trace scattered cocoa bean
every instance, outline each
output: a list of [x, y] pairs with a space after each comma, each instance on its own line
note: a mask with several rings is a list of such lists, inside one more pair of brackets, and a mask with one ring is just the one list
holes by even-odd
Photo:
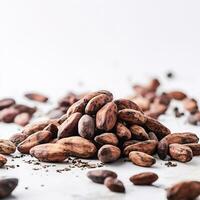
[[24, 96], [30, 100], [41, 102], [47, 102], [48, 101], [48, 97], [47, 97], [43, 95], [38, 93], [33, 92], [31, 93], [26, 93]]
[[158, 175], [152, 172], [143, 172], [145, 173], [140, 173], [132, 176], [130, 177], [130, 181], [135, 185], [150, 185], [155, 182], [158, 178]]
[[125, 188], [122, 182], [116, 178], [111, 177], [107, 177], [104, 182], [104, 185], [110, 190], [114, 192], [123, 193], [125, 193]]
[[4, 154], [9, 155], [15, 152], [16, 148], [16, 147], [11, 141], [4, 139], [0, 139], [0, 154]]
[[18, 179], [16, 178], [3, 178], [1, 179], [0, 180], [0, 198], [4, 198], [9, 196], [11, 194], [18, 184]]

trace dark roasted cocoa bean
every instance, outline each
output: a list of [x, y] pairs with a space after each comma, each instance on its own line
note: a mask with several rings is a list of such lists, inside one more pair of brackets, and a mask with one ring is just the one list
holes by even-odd
[[98, 154], [98, 158], [101, 162], [106, 163], [113, 162], [119, 159], [119, 158], [121, 154], [121, 152], [119, 148], [115, 146], [111, 145], [104, 145], [99, 149]]
[[125, 193], [125, 188], [122, 182], [119, 180], [115, 178], [111, 177], [107, 177], [104, 182], [104, 185], [110, 190], [114, 192], [123, 193]]
[[59, 126], [58, 135], [59, 138], [63, 138], [71, 136], [77, 134], [78, 130], [78, 123], [82, 115], [81, 113], [77, 112], [72, 114]]
[[91, 170], [93, 171], [89, 171], [87, 174], [87, 177], [93, 181], [93, 182], [103, 184], [105, 179], [108, 177], [117, 178], [117, 174], [115, 172], [108, 170]]
[[150, 185], [155, 182], [158, 178], [158, 175], [152, 172], [143, 172], [145, 173], [140, 173], [132, 176], [130, 177], [130, 181], [135, 185]]
[[87, 115], [83, 115], [80, 119], [78, 123], [78, 132], [81, 137], [88, 139], [92, 139], [94, 137], [95, 131], [95, 124], [94, 120], [91, 116]]

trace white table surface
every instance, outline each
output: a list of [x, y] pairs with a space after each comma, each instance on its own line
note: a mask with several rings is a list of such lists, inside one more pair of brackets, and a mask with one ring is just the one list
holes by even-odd
[[[182, 89], [192, 96], [199, 98], [200, 92], [199, 86], [200, 62], [199, 56], [200, 50], [199, 1], [174, 0], [164, 1], [157, 0], [153, 1], [144, 0], [138, 1], [103, 0], [69, 1], [36, 0], [32, 1], [21, 0], [17, 1], [0, 1], [0, 97], [12, 96], [20, 103], [35, 104], [22, 98], [24, 92], [34, 90], [47, 94], [50, 98], [51, 103], [55, 104], [56, 100], [68, 91], [82, 92], [100, 89], [107, 89], [112, 91], [117, 98], [132, 94], [131, 83], [146, 83], [151, 77], [156, 76], [162, 80], [162, 89]], [[163, 161], [158, 161], [153, 168], [141, 168], [128, 163], [120, 162], [107, 165], [103, 167], [116, 171], [126, 187], [126, 194], [116, 194], [108, 191], [106, 187], [91, 182], [86, 176], [87, 170], [76, 169], [58, 174], [56, 168], [63, 168], [67, 164], [59, 164], [55, 167], [50, 167], [48, 174], [44, 169], [36, 171], [31, 168], [36, 167], [25, 163], [22, 159], [8, 160], [8, 164], [21, 165], [12, 170], [0, 169], [0, 176], [13, 176], [19, 178], [19, 185], [9, 199], [30, 200], [49, 199], [47, 200], [64, 199], [86, 200], [101, 199], [139, 199], [144, 200], [148, 199], [165, 200], [165, 188], [178, 181], [191, 179], [200, 180], [199, 166], [200, 158], [196, 157], [190, 163], [184, 164], [178, 163], [177, 167], [166, 167]], [[132, 185], [128, 179], [133, 174], [149, 170], [156, 172], [159, 176], [159, 180], [155, 183], [155, 187], [137, 187]], [[175, 119], [170, 112], [166, 116], [159, 119], [174, 132], [181, 131], [191, 131], [199, 134], [199, 128], [185, 123], [185, 118]], [[15, 125], [0, 124], [0, 138], [7, 138], [20, 128]], [[166, 80], [164, 75], [167, 70], [175, 71], [176, 79], [171, 81]], [[43, 112], [53, 105], [45, 105], [37, 104]]]

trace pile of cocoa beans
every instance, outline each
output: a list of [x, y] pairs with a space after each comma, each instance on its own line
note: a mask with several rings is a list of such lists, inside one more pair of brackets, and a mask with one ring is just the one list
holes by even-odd
[[80, 158], [98, 158], [101, 162], [106, 163], [114, 162], [122, 157], [128, 157], [131, 162], [136, 165], [146, 167], [150, 167], [156, 163], [154, 156], [156, 152], [161, 159], [173, 159], [182, 162], [187, 162], [191, 160], [193, 156], [200, 155], [200, 144], [198, 144], [198, 137], [193, 133], [188, 132], [180, 133], [171, 133], [169, 129], [155, 119], [147, 116], [137, 104], [130, 100], [126, 99], [121, 99], [113, 100], [113, 95], [108, 91], [102, 90], [87, 94], [70, 106], [66, 113], [58, 119], [52, 119], [40, 122], [32, 123], [24, 127], [23, 131], [13, 135], [10, 139], [17, 147], [18, 151], [24, 154], [30, 154], [39, 160], [49, 162], [62, 162], [69, 156], [74, 156]]

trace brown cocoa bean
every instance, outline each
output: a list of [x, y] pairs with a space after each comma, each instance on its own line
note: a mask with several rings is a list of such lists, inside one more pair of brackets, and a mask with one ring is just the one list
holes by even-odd
[[29, 154], [30, 149], [35, 146], [38, 146], [36, 145], [47, 143], [53, 139], [53, 133], [49, 132], [51, 131], [46, 131], [42, 130], [44, 131], [39, 131], [33, 134], [26, 138], [23, 142], [19, 144], [17, 148], [19, 152], [26, 154]]
[[108, 131], [112, 129], [115, 125], [117, 120], [117, 107], [115, 103], [111, 102], [109, 103], [108, 103], [99, 110], [96, 115], [96, 127], [101, 130]]
[[67, 152], [66, 154], [65, 146], [61, 144], [57, 143], [53, 144], [49, 143], [48, 144], [44, 144], [38, 145], [32, 148], [31, 147], [30, 154], [38, 159], [38, 160], [48, 162], [61, 162], [65, 160], [68, 156]]
[[15, 123], [21, 126], [24, 126], [28, 124], [31, 118], [30, 114], [26, 113], [20, 113], [22, 114], [18, 114], [14, 119], [14, 123]]
[[200, 154], [200, 143], [191, 143], [187, 144], [184, 144], [184, 145], [189, 147], [192, 151], [193, 152], [193, 156], [199, 156]]
[[1, 99], [0, 102], [0, 110], [2, 110], [11, 106], [15, 104], [16, 103], [14, 99], [10, 98], [3, 98], [5, 99]]
[[94, 120], [91, 116], [87, 115], [83, 115], [80, 119], [78, 123], [78, 132], [81, 137], [88, 139], [92, 139], [94, 137], [95, 131], [95, 124]]
[[200, 112], [196, 112], [196, 113], [189, 116], [188, 118], [188, 122], [193, 125], [199, 125], [200, 121]]
[[132, 134], [133, 139], [140, 140], [148, 140], [149, 138], [148, 134], [146, 133], [145, 129], [138, 125], [131, 125], [133, 126], [129, 126], [131, 127], [129, 128]]
[[125, 141], [123, 144], [123, 148], [127, 148], [126, 147], [131, 145], [134, 144], [141, 142], [142, 141], [134, 140], [127, 140], [129, 141]]
[[177, 183], [167, 190], [167, 199], [170, 200], [195, 200], [200, 194], [200, 182], [198, 181], [185, 181], [183, 182]]
[[114, 102], [117, 106], [119, 112], [119, 110], [127, 109], [131, 109], [136, 110], [142, 112], [143, 112], [142, 110], [137, 104], [130, 100], [126, 99], [117, 99], [119, 100], [115, 100]]
[[11, 123], [13, 122], [15, 117], [19, 114], [18, 110], [14, 109], [16, 108], [10, 107], [8, 108], [6, 108], [0, 111], [0, 121], [2, 121], [6, 123]]
[[22, 104], [15, 104], [14, 106], [13, 104], [13, 108], [17, 110], [19, 114], [22, 113], [27, 113], [31, 115], [31, 116], [36, 112], [37, 108], [35, 107], [30, 107], [26, 105]]
[[97, 149], [96, 148], [94, 144], [90, 141], [86, 139], [79, 136], [71, 136], [73, 137], [64, 138], [57, 141], [57, 144], [61, 144], [65, 147], [65, 151], [71, 156], [75, 156], [81, 158], [93, 158], [96, 154]]
[[146, 111], [145, 114], [146, 115], [155, 119], [159, 118], [158, 117], [166, 112], [168, 108], [167, 106], [163, 104], [153, 103], [152, 103], [150, 107], [150, 110]]
[[109, 144], [105, 145], [104, 145], [99, 149], [98, 154], [98, 158], [101, 162], [106, 163], [114, 162], [114, 161], [118, 160], [121, 154], [121, 152], [119, 148], [115, 146], [111, 145], [107, 145]]
[[15, 152], [16, 148], [16, 147], [11, 141], [3, 139], [0, 139], [0, 154], [4, 154], [9, 155]]
[[146, 111], [150, 109], [150, 100], [145, 98], [141, 96], [138, 96], [130, 99], [137, 104], [143, 111]]
[[50, 123], [50, 124], [46, 126], [43, 130], [44, 131], [50, 131], [52, 134], [54, 139], [55, 137], [56, 139], [58, 132], [58, 126], [55, 124]]
[[169, 145], [166, 139], [164, 138], [158, 143], [157, 152], [157, 153], [160, 159], [163, 160], [167, 157], [169, 148]]
[[108, 177], [117, 178], [117, 174], [115, 172], [108, 170], [91, 170], [93, 171], [89, 171], [87, 174], [87, 177], [93, 181], [93, 182], [103, 184], [105, 179]]
[[47, 97], [44, 95], [39, 93], [33, 92], [29, 93], [26, 93], [24, 96], [30, 100], [41, 102], [47, 102], [48, 101], [48, 97]]
[[144, 167], [149, 167], [156, 163], [156, 162], [155, 158], [145, 153], [137, 151], [131, 151], [129, 154], [129, 158], [133, 164]]
[[122, 182], [119, 180], [115, 178], [111, 177], [107, 177], [104, 182], [104, 184], [107, 188], [113, 192], [124, 193], [125, 193], [125, 188]]
[[134, 124], [142, 125], [143, 124], [146, 122], [146, 118], [141, 112], [131, 109], [122, 109], [124, 110], [120, 110], [118, 113], [119, 120], [120, 119], [124, 121], [127, 122]]
[[107, 144], [111, 144], [112, 145], [117, 146], [119, 142], [117, 136], [115, 134], [111, 133], [104, 133], [102, 134], [101, 134], [97, 136], [94, 138], [95, 142], [96, 142], [101, 145]]
[[113, 100], [112, 99], [110, 96], [103, 94], [99, 94], [101, 95], [98, 95], [92, 98], [87, 104], [87, 105], [85, 109], [85, 113], [88, 114], [92, 115], [96, 114], [97, 111], [101, 108], [107, 103]]
[[59, 126], [58, 135], [59, 138], [63, 138], [68, 137], [74, 135], [78, 132], [78, 123], [82, 115], [81, 113], [77, 112], [72, 114]]
[[3, 178], [1, 179], [0, 180], [0, 198], [4, 198], [9, 196], [17, 186], [18, 184], [18, 179], [16, 178]]
[[131, 151], [136, 151], [143, 152], [150, 155], [154, 154], [156, 150], [158, 142], [157, 144], [157, 141], [153, 140], [145, 140], [147, 141], [138, 142], [134, 144], [132, 144], [128, 146], [124, 149], [124, 155], [127, 156], [128, 156]]
[[172, 99], [179, 100], [183, 100], [188, 96], [186, 94], [180, 91], [172, 91], [168, 93], [167, 92], [168, 97]]
[[118, 137], [120, 139], [124, 141], [125, 140], [130, 140], [132, 136], [131, 132], [130, 131], [126, 126], [121, 123], [118, 122], [116, 125], [116, 134]]
[[170, 144], [169, 147], [169, 153], [172, 159], [176, 160], [180, 162], [184, 162], [182, 163], [188, 162], [192, 160], [193, 156], [192, 150], [188, 147], [181, 144]]
[[25, 140], [28, 136], [23, 133], [17, 133], [13, 135], [12, 135], [9, 140], [13, 143], [14, 143], [15, 146], [18, 146], [18, 144]]
[[150, 185], [155, 182], [158, 178], [158, 175], [152, 172], [143, 172], [145, 173], [140, 173], [132, 176], [130, 177], [130, 181], [135, 185]]
[[7, 160], [5, 156], [1, 154], [0, 155], [0, 167], [4, 166], [6, 164]]
[[167, 135], [169, 135], [171, 133], [170, 130], [158, 121], [157, 120], [150, 117], [146, 117], [147, 119], [146, 123], [145, 124], [146, 127], [151, 131], [155, 133], [159, 140], [160, 139], [161, 139]]

